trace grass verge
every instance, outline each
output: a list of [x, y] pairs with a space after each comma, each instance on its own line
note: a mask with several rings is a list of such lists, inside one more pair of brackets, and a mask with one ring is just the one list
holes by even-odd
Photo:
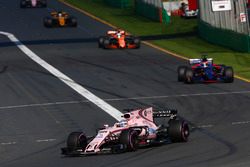
[[[215, 60], [215, 63], [228, 65], [233, 66], [235, 73], [241, 77], [245, 78], [250, 79], [250, 54], [233, 51], [229, 49], [211, 44], [199, 38], [196, 32], [197, 27], [197, 23], [196, 19], [184, 19], [177, 17], [172, 17], [172, 21], [170, 25], [166, 26], [160, 23], [153, 21], [141, 16], [135, 14], [134, 8], [126, 9], [120, 9], [111, 7], [107, 5], [101, 0], [64, 0], [64, 1], [84, 10], [114, 25], [124, 29], [134, 34], [143, 37], [141, 38], [149, 39], [149, 42], [168, 50], [181, 55], [188, 58], [196, 58], [201, 56], [199, 55], [206, 53]], [[189, 33], [194, 32], [193, 36], [181, 36], [177, 34], [182, 34]]]

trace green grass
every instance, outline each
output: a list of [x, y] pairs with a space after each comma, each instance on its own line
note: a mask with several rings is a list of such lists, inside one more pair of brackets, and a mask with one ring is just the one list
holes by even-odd
[[222, 63], [233, 67], [237, 75], [250, 79], [250, 54], [246, 53], [235, 52], [226, 48], [210, 44], [202, 40], [197, 37], [189, 37], [187, 38], [182, 38], [167, 40], [161, 40], [153, 41], [152, 43], [166, 49], [184, 56], [190, 58], [198, 58], [202, 55], [200, 54], [206, 54], [213, 58], [215, 63], [220, 64]]
[[186, 37], [174, 36], [170, 39], [164, 39], [164, 35], [167, 35], [191, 32], [196, 32], [197, 26], [197, 19], [183, 19], [179, 17], [172, 17], [171, 22], [168, 26], [162, 24], [148, 19], [144, 17], [136, 15], [134, 9], [135, 8], [125, 9], [120, 9], [111, 7], [103, 3], [103, 0], [64, 0], [100, 18], [128, 31], [133, 34], [140, 36], [157, 36], [157, 40], [151, 40], [150, 42], [159, 46], [166, 49], [184, 56], [190, 58], [196, 58], [205, 53], [214, 59], [216, 64], [224, 64], [228, 65], [233, 66], [236, 74], [240, 76], [245, 78], [250, 79], [250, 54], [233, 51], [229, 49], [222, 47], [210, 44], [201, 39], [197, 35], [193, 35], [192, 37]]
[[[154, 35], [171, 34], [189, 32], [191, 28], [192, 29], [194, 30], [195, 29], [197, 25], [197, 21], [195, 20], [185, 20], [178, 18], [177, 17], [173, 23], [172, 23], [170, 27], [167, 28], [160, 23], [158, 22], [153, 21], [141, 16], [135, 15], [135, 13], [134, 8], [126, 9], [120, 9], [111, 7], [103, 3], [103, 0], [63, 0], [69, 3], [81, 8], [90, 13], [119, 27], [125, 29], [130, 32], [136, 35], [144, 36], [145, 35]], [[178, 25], [182, 24], [182, 26]]]

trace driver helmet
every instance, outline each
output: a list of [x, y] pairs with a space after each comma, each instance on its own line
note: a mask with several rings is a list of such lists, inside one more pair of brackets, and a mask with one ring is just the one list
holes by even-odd
[[202, 62], [201, 66], [202, 64], [202, 68], [203, 66], [204, 68], [208, 67], [208, 62]]
[[121, 38], [121, 33], [117, 33], [117, 37], [120, 38]]
[[122, 34], [122, 30], [121, 29], [117, 29], [117, 33], [116, 33], [118, 38], [120, 38]]
[[58, 15], [60, 17], [62, 17], [62, 12], [59, 12]]
[[126, 127], [128, 124], [127, 120], [123, 119], [121, 121], [120, 120], [118, 124], [119, 126], [120, 127]]

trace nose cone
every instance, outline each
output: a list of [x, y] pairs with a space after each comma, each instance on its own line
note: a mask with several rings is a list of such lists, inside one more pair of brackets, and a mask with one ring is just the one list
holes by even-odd
[[98, 143], [91, 143], [86, 147], [85, 152], [97, 152], [97, 147]]
[[123, 39], [119, 39], [119, 44], [120, 48], [125, 48], [126, 46], [125, 40]]
[[64, 26], [65, 25], [65, 21], [64, 17], [59, 17], [59, 22], [60, 26]]
[[35, 7], [37, 3], [37, 0], [32, 0], [31, 2], [33, 7]]

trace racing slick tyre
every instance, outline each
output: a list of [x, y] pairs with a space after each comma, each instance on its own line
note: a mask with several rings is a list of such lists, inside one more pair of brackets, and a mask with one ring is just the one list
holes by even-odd
[[73, 132], [69, 134], [67, 141], [67, 148], [71, 150], [84, 149], [86, 148], [87, 144], [87, 138], [84, 134], [83, 132]]
[[189, 127], [186, 121], [180, 120], [171, 120], [169, 121], [168, 134], [169, 136], [171, 141], [174, 142], [186, 142], [188, 141], [189, 133]]
[[231, 67], [225, 67], [224, 70], [224, 82], [227, 83], [232, 83], [234, 80], [234, 75], [233, 68]]
[[191, 84], [192, 82], [193, 84], [193, 72], [191, 68], [186, 68], [185, 73], [185, 83]]
[[21, 8], [26, 8], [26, 1], [25, 0], [21, 0], [20, 5]]
[[177, 70], [178, 74], [178, 81], [181, 82], [185, 81], [185, 72], [187, 68], [186, 66], [179, 66]]
[[47, 2], [48, 1], [45, 0], [41, 1], [41, 7], [42, 7], [46, 8], [47, 6]]
[[127, 129], [129, 130], [125, 130], [121, 132], [120, 137], [120, 143], [124, 145], [126, 147], [126, 151], [136, 151], [138, 148], [138, 134], [135, 130]]
[[133, 41], [135, 45], [135, 49], [139, 49], [140, 47], [140, 39], [138, 37], [134, 37], [134, 40]]
[[103, 47], [104, 49], [108, 49], [108, 48], [110, 44], [110, 40], [108, 39], [104, 39], [103, 43]]
[[45, 17], [43, 23], [44, 21], [44, 26], [50, 28], [48, 27], [53, 27], [53, 20], [51, 18], [47, 17]]
[[72, 27], [77, 27], [77, 19], [74, 17], [70, 17], [69, 20], [69, 25]]
[[103, 36], [99, 37], [98, 42], [98, 46], [99, 48], [103, 48], [105, 38], [106, 37]]

